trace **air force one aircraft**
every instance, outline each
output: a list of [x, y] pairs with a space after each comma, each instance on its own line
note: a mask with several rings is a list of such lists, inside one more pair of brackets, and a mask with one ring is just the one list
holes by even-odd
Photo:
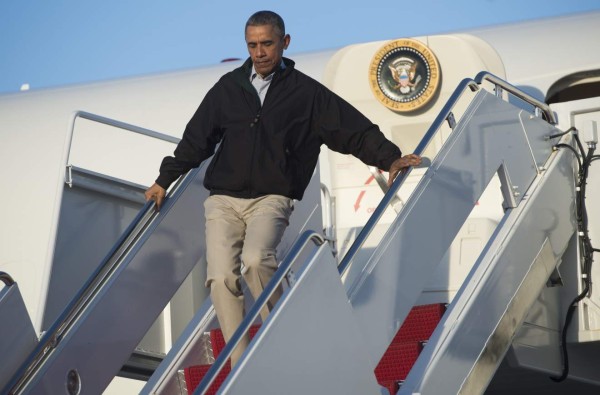
[[[326, 85], [369, 117], [406, 153], [415, 151], [428, 159], [386, 187], [384, 174], [348, 156], [322, 149], [319, 165], [304, 198], [298, 203], [278, 252], [282, 265], [257, 303], [247, 297], [247, 317], [230, 343], [224, 346], [205, 287], [203, 199], [208, 195], [202, 186], [205, 163], [174, 184], [160, 214], [143, 201], [143, 191], [155, 179], [161, 158], [171, 153], [203, 96], [222, 74], [241, 64], [235, 61], [204, 68], [0, 96], [0, 177], [3, 186], [0, 247], [0, 394], [178, 394], [183, 393], [272, 394], [526, 394], [600, 393], [600, 295], [594, 285], [600, 229], [600, 173], [594, 165], [600, 110], [600, 11], [462, 32], [360, 43], [336, 50], [294, 55], [298, 68]], [[233, 371], [226, 360], [243, 330], [251, 330], [253, 341]], [[285, 294], [264, 324], [257, 318], [260, 305], [280, 282]]]

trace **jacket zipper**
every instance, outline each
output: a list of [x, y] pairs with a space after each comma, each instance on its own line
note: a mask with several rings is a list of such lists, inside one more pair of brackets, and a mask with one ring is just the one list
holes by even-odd
[[264, 105], [263, 105], [271, 95], [274, 85], [278, 79], [276, 74], [275, 74], [268, 89], [264, 99], [263, 103], [261, 103], [260, 98], [256, 90], [253, 85], [252, 87], [255, 97], [258, 101], [259, 105], [259, 109], [253, 120], [251, 122], [249, 126], [252, 133], [254, 133], [254, 139], [253, 144], [250, 164], [248, 172], [248, 176], [246, 179], [246, 183], [245, 189], [248, 190], [249, 194], [253, 196], [254, 192], [255, 192], [251, 184], [251, 180], [254, 180], [255, 160], [257, 149], [258, 142], [260, 141], [259, 136], [258, 125]]
[[259, 103], [259, 108], [254, 118], [249, 125], [250, 129], [250, 133], [253, 133], [254, 135], [252, 147], [252, 151], [248, 168], [248, 173], [244, 185], [243, 189], [247, 190], [251, 196], [253, 192], [252, 183], [252, 176], [254, 172], [254, 163], [256, 152], [256, 148], [258, 141], [257, 125], [260, 119], [260, 115], [262, 110], [262, 105], [260, 101], [260, 98], [255, 88], [250, 84], [255, 100]]
[[262, 108], [261, 107], [253, 120], [250, 124], [250, 132], [254, 134], [254, 137], [252, 147], [252, 152], [250, 160], [250, 166], [248, 166], [248, 175], [245, 184], [246, 184], [244, 189], [247, 189], [251, 196], [253, 192], [251, 182], [254, 171], [255, 163], [255, 158], [258, 142], [258, 128], [257, 124], [259, 121]]

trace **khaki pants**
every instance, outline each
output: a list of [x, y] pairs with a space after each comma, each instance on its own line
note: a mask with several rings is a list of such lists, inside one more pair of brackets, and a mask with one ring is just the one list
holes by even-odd
[[[277, 269], [276, 249], [289, 222], [289, 218], [293, 209], [293, 201], [289, 198], [277, 195], [269, 195], [254, 199], [243, 199], [220, 195], [212, 195], [205, 202], [207, 259], [208, 266], [206, 286], [210, 288], [211, 297], [225, 340], [229, 340], [243, 319], [244, 311], [244, 298], [240, 282], [241, 278], [241, 263], [245, 264], [243, 276], [255, 301]], [[231, 356], [232, 366], [236, 363], [248, 344], [249, 338], [247, 333]], [[281, 294], [280, 288], [273, 296], [266, 307], [260, 312], [263, 322]]]

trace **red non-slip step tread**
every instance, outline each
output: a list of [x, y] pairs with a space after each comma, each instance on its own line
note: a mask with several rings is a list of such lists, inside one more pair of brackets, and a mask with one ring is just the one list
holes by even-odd
[[[184, 372], [188, 394], [191, 394], [196, 388], [204, 376], [212, 365], [196, 365], [184, 369]], [[216, 359], [225, 346], [225, 341], [221, 330], [218, 328], [210, 331], [210, 338], [214, 356]], [[216, 394], [221, 385], [225, 380], [231, 369], [230, 361], [228, 360], [225, 366], [218, 374], [214, 382], [212, 383], [207, 392], [208, 395]], [[251, 340], [260, 328], [260, 325], [254, 325], [249, 330]]]
[[432, 304], [413, 307], [402, 325], [393, 339], [391, 344], [412, 341], [421, 341], [428, 340], [441, 319], [446, 309], [445, 304]]
[[[184, 369], [184, 372], [188, 394], [192, 394], [197, 387], [204, 376], [212, 365], [196, 365]], [[206, 393], [208, 395], [212, 395], [216, 394], [218, 390], [227, 377], [227, 376], [231, 370], [231, 366], [229, 360], [218, 374]]]
[[[398, 383], [405, 379], [419, 355], [423, 347], [423, 341], [428, 340], [442, 317], [446, 309], [445, 304], [431, 304], [413, 307], [403, 324], [398, 331], [376, 368], [375, 373], [378, 383], [389, 390], [392, 395], [396, 394], [399, 388]], [[193, 392], [211, 365], [201, 365], [185, 368], [185, 376], [189, 393]], [[224, 338], [220, 329], [210, 330], [210, 337], [214, 356], [216, 359], [225, 346]], [[230, 370], [229, 361], [225, 368], [220, 372], [207, 393], [214, 395], [226, 378]], [[249, 329], [250, 339], [260, 330], [260, 325], [254, 325]]]
[[[216, 359], [225, 346], [225, 341], [221, 330], [218, 328], [210, 331], [210, 336], [213, 352], [214, 357]], [[260, 325], [254, 325], [250, 327], [249, 332], [250, 339], [252, 339], [258, 331], [260, 329]]]
[[423, 348], [423, 342], [428, 340], [440, 321], [446, 309], [446, 305], [442, 304], [432, 304], [426, 305], [414, 306], [411, 310], [375, 369], [375, 373], [378, 383], [387, 389], [391, 395], [395, 395], [399, 389], [399, 382], [404, 380], [412, 368]]
[[375, 369], [375, 373], [377, 380], [380, 384], [390, 381], [397, 381], [404, 380], [417, 359], [423, 347], [422, 343], [414, 341], [412, 342], [391, 344], [379, 362]]

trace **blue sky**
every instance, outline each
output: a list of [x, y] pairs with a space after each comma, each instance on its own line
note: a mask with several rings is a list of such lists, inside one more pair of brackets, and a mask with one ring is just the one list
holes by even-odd
[[296, 53], [335, 48], [354, 43], [444, 32], [600, 9], [600, 0], [424, 0], [403, 3], [390, 1], [320, 0], [273, 1], [171, 0], [105, 0], [101, 1], [63, 0], [1, 0], [0, 5], [0, 93], [17, 92], [25, 82], [35, 89], [203, 66], [214, 64], [227, 57], [246, 57], [243, 35], [244, 23], [250, 14], [259, 9], [270, 9], [282, 14], [293, 40], [286, 55], [292, 57]]

